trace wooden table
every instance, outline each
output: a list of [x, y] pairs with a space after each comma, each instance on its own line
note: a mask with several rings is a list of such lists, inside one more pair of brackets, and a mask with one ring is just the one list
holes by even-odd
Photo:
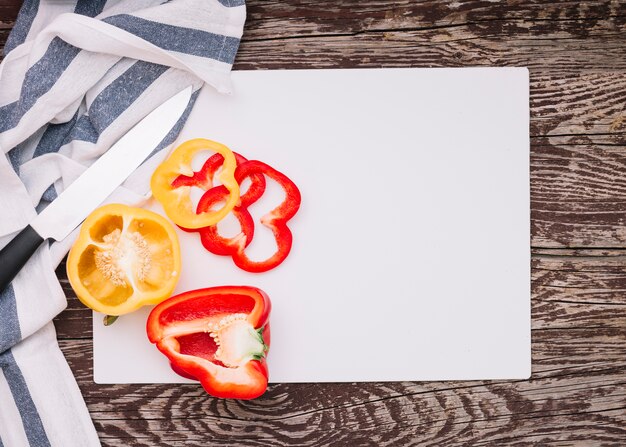
[[[363, 1], [333, 0], [267, 1], [249, 0], [246, 30], [236, 62], [236, 69], [396, 67], [528, 66], [531, 77], [532, 308], [533, 375], [530, 381], [427, 382], [273, 385], [261, 399], [247, 403], [209, 398], [198, 385], [95, 385], [92, 380], [92, 338], [90, 312], [76, 300], [61, 265], [57, 272], [69, 300], [68, 308], [55, 320], [60, 345], [74, 371], [102, 441], [107, 446], [154, 445], [308, 445], [386, 445], [626, 445], [626, 3], [618, 1]], [[0, 8], [0, 39], [6, 39], [19, 2], [5, 0]]]

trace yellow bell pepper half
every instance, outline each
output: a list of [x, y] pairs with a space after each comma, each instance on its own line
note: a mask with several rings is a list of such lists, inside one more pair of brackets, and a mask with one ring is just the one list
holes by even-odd
[[159, 303], [171, 295], [180, 276], [181, 262], [179, 242], [173, 225], [163, 217], [151, 211], [119, 204], [110, 204], [99, 208], [89, 215], [82, 225], [79, 235], [69, 253], [66, 267], [69, 281], [77, 296], [87, 307], [109, 315], [122, 315], [133, 311], [144, 305]]

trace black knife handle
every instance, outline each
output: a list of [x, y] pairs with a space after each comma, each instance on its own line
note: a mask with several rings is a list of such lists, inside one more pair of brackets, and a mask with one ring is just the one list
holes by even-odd
[[0, 252], [0, 292], [4, 290], [11, 282], [44, 240], [29, 224], [9, 242]]

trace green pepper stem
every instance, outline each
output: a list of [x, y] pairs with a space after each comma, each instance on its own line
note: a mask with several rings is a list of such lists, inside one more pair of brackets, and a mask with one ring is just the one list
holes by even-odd
[[103, 319], [103, 322], [104, 326], [109, 326], [116, 322], [119, 317], [120, 316], [106, 315], [105, 315]]

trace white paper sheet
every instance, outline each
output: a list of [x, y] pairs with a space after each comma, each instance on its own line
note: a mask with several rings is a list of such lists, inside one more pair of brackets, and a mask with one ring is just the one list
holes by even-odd
[[[202, 136], [221, 142], [251, 159], [261, 159], [291, 177], [302, 192], [302, 208], [291, 222], [294, 237], [293, 252], [281, 267], [263, 274], [250, 274], [237, 269], [230, 259], [205, 252], [195, 235], [179, 232], [183, 254], [183, 269], [177, 292], [214, 285], [245, 284], [261, 287], [272, 298], [270, 367], [270, 382], [328, 382], [528, 378], [531, 370], [530, 325], [529, 72], [521, 68], [470, 69], [392, 69], [252, 71], [233, 72], [234, 96], [221, 96], [205, 87], [179, 140]], [[94, 378], [97, 383], [152, 383], [187, 382], [169, 370], [168, 362], [147, 339], [145, 333], [146, 308], [104, 328], [99, 314], [94, 316]], [[272, 251], [272, 234], [259, 226], [251, 250], [257, 258]], [[280, 201], [280, 188], [273, 186], [260, 204], [251, 210], [257, 218]]]

